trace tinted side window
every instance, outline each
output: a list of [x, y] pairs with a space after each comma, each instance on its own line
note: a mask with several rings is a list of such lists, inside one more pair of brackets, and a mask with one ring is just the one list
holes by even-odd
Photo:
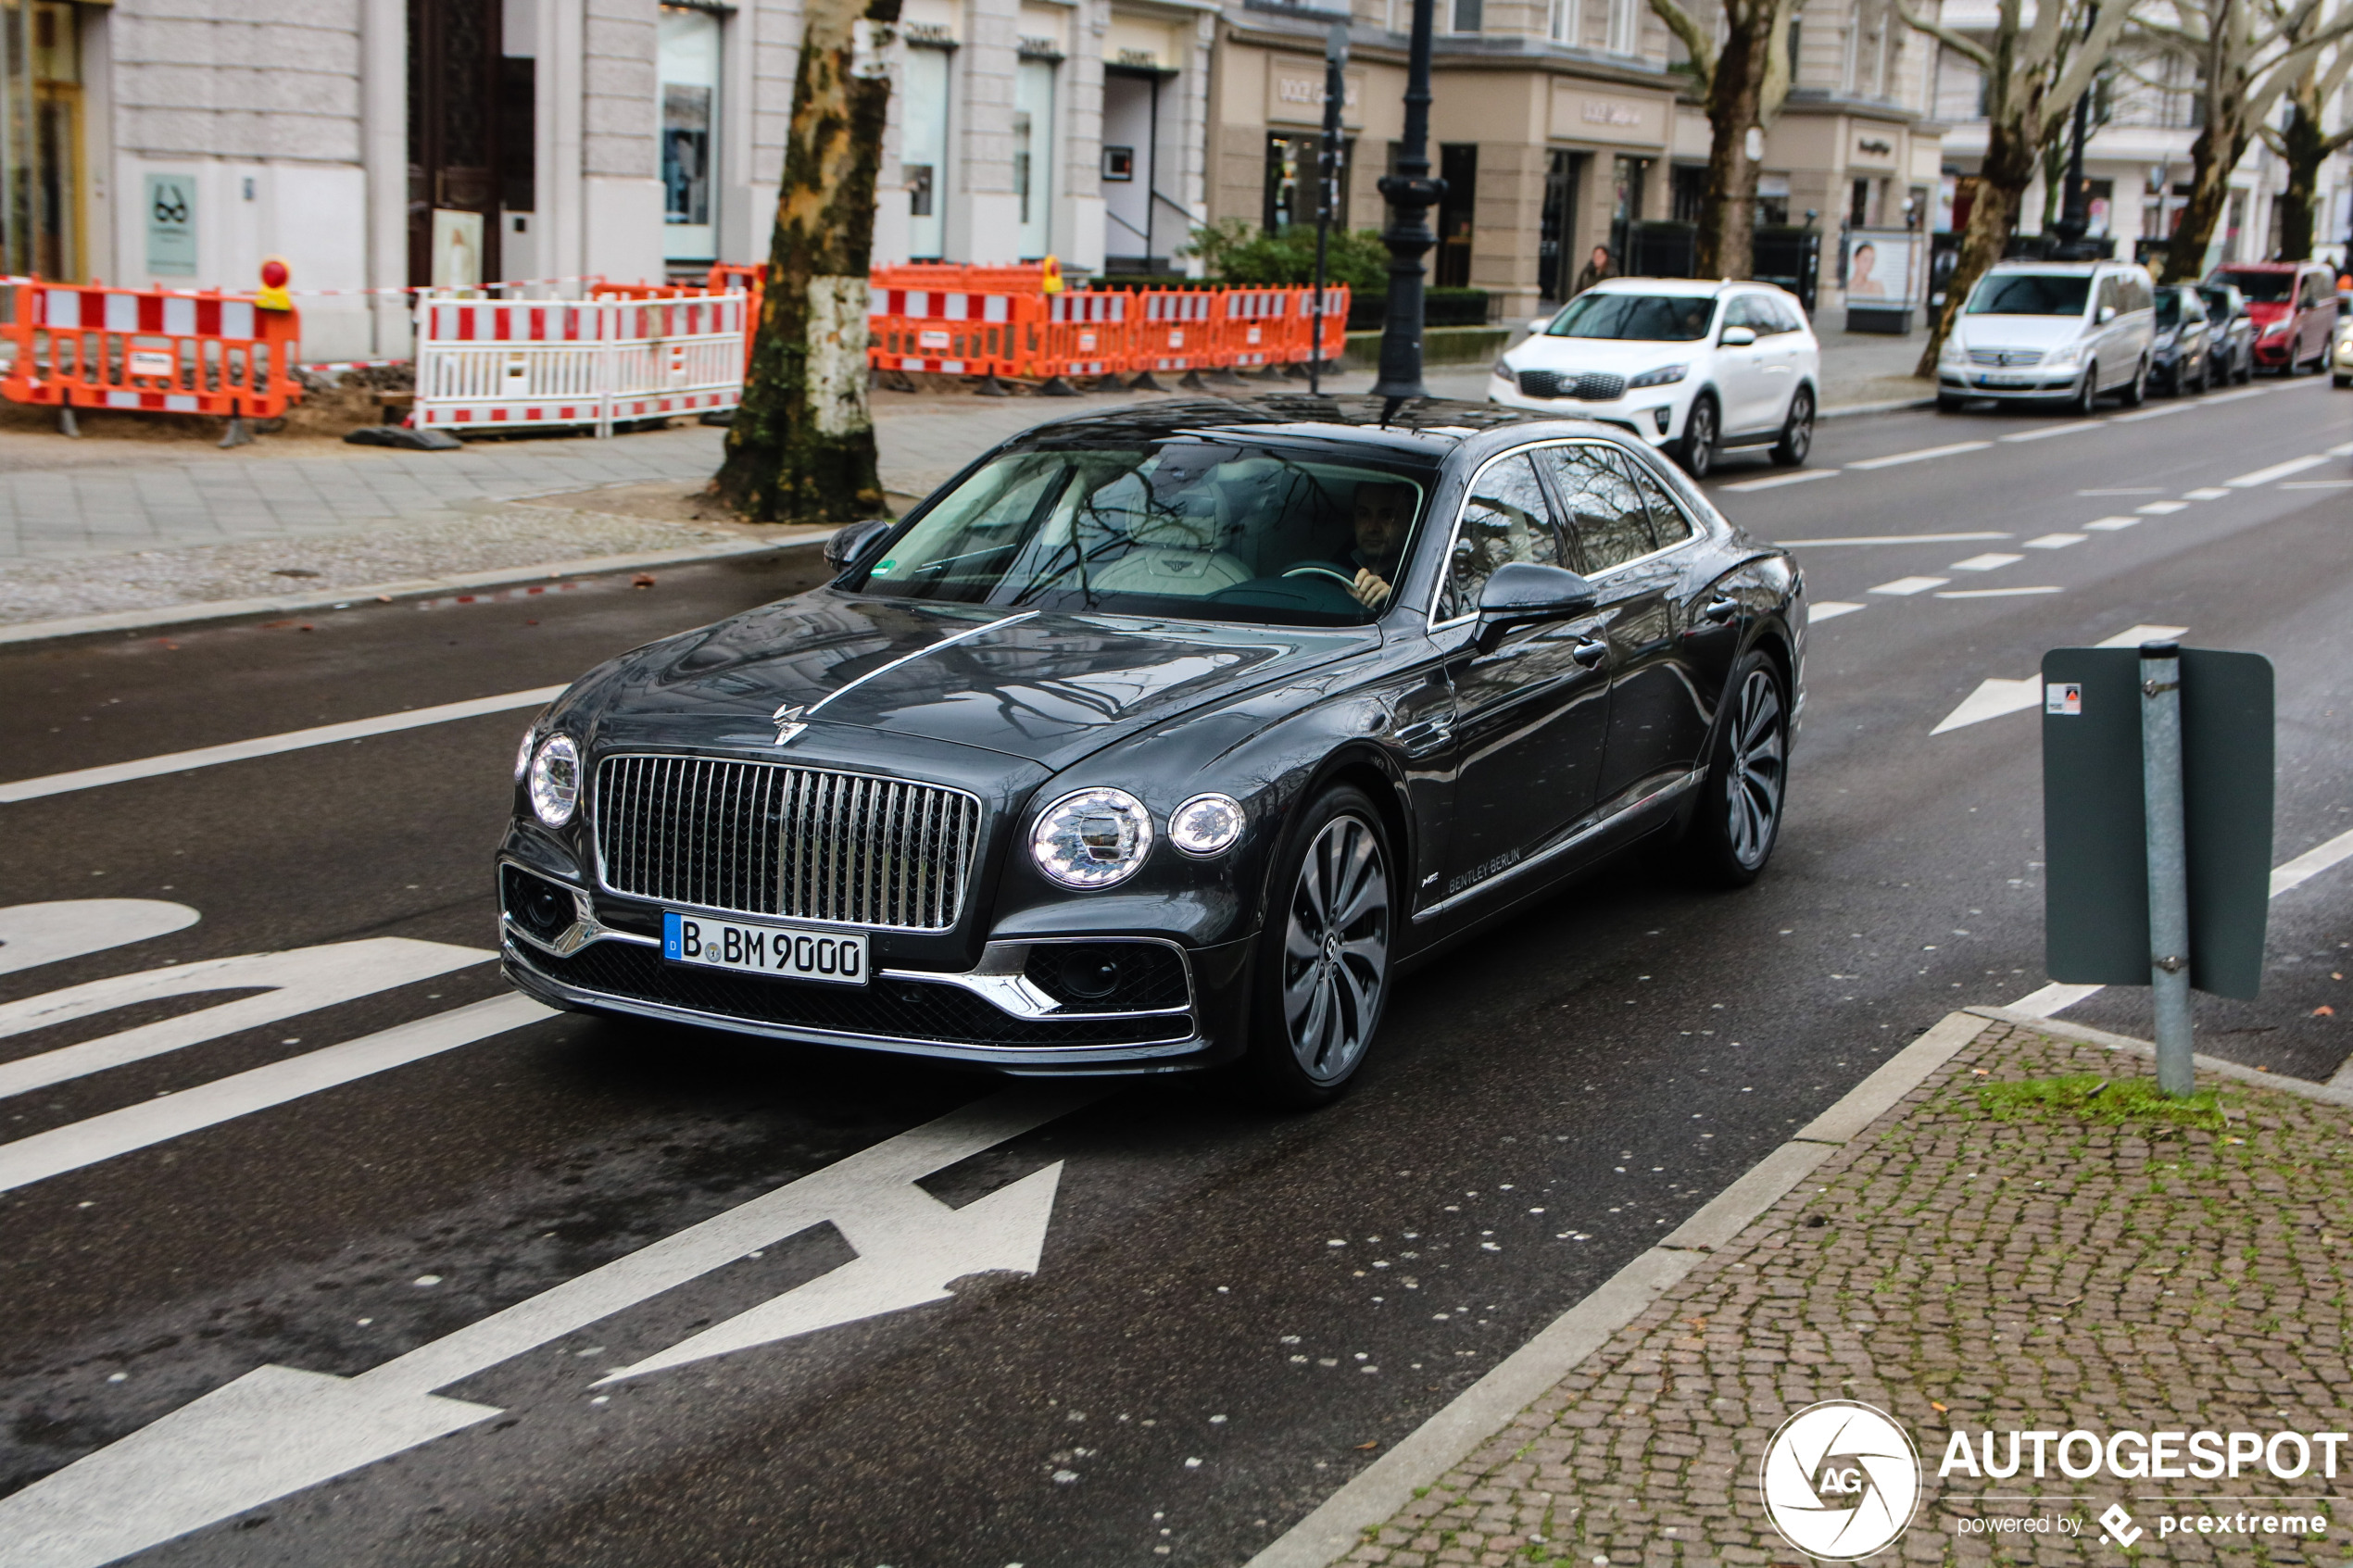
[[1514, 561], [1560, 567], [1559, 537], [1531, 459], [1525, 453], [1491, 464], [1478, 477], [1466, 504], [1452, 550], [1441, 608], [1441, 620], [1475, 613], [1485, 582], [1498, 567]]
[[1546, 453], [1571, 523], [1582, 546], [1586, 569], [1590, 572], [1601, 572], [1651, 552], [1655, 546], [1643, 497], [1608, 447], [1576, 444], [1547, 449]]
[[1751, 295], [1736, 295], [1728, 304], [1722, 324], [1727, 329], [1734, 327], [1749, 327], [1762, 336], [1772, 331], [1770, 323], [1760, 319], [1753, 307], [1754, 302]]
[[1768, 301], [1783, 332], [1796, 332], [1805, 330], [1806, 323], [1800, 311], [1793, 300], [1770, 296]]
[[1693, 532], [1691, 521], [1638, 458], [1617, 453], [1618, 461], [1624, 466], [1645, 504], [1651, 521], [1653, 536], [1658, 548], [1664, 548], [1689, 539]]

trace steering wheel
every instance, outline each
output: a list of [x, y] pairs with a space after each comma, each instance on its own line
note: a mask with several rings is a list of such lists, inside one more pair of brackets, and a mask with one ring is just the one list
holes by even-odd
[[1303, 562], [1286, 569], [1280, 575], [1286, 578], [1309, 575], [1319, 575], [1330, 578], [1345, 587], [1353, 588], [1355, 582], [1355, 576], [1335, 566], [1320, 562]]

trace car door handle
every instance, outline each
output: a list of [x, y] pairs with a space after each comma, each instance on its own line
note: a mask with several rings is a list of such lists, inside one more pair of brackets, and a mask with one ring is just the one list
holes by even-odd
[[1599, 664], [1606, 658], [1608, 646], [1605, 641], [1596, 640], [1586, 640], [1579, 643], [1571, 651], [1571, 659], [1582, 667], [1590, 669]]
[[1709, 621], [1719, 625], [1732, 619], [1739, 611], [1739, 604], [1730, 598], [1719, 597], [1706, 604], [1701, 611], [1703, 618]]

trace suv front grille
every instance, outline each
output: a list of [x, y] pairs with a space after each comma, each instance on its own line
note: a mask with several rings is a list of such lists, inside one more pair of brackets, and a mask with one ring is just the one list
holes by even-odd
[[975, 860], [983, 810], [978, 797], [962, 790], [786, 764], [649, 755], [606, 758], [598, 770], [595, 826], [604, 881], [613, 891], [653, 900], [751, 914], [892, 929], [940, 932], [955, 925]]
[[1626, 388], [1626, 377], [1597, 372], [1579, 373], [1532, 370], [1518, 372], [1518, 387], [1523, 395], [1549, 398], [1567, 398], [1584, 401], [1613, 401], [1623, 395]]

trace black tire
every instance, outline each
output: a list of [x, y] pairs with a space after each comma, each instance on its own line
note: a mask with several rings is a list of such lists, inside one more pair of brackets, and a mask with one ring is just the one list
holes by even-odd
[[2197, 395], [2203, 396], [2211, 391], [2213, 383], [2213, 366], [2210, 349], [2201, 361], [2201, 367], [2196, 390]]
[[1722, 710], [1698, 802], [1680, 848], [1683, 868], [1693, 880], [1715, 887], [1736, 888], [1751, 884], [1763, 872], [1776, 845], [1786, 802], [1789, 698], [1779, 667], [1754, 651], [1741, 659], [1725, 688]]
[[1961, 412], [1965, 400], [1959, 396], [1940, 393], [1935, 399], [1935, 408], [1940, 414], [1950, 414]]
[[2254, 363], [2251, 344], [2240, 360], [2235, 378], [2239, 385], [2250, 385], [2254, 378]]
[[1314, 1109], [1338, 1098], [1361, 1065], [1379, 1024], [1392, 978], [1398, 900], [1392, 854], [1378, 810], [1365, 792], [1344, 784], [1327, 790], [1300, 813], [1278, 857], [1253, 973], [1250, 1041], [1241, 1065], [1257, 1099], [1290, 1110]]
[[1811, 389], [1801, 386], [1793, 395], [1780, 439], [1770, 448], [1769, 457], [1777, 466], [1796, 467], [1804, 465], [1810, 452], [1815, 422], [1814, 395]]
[[2333, 385], [2334, 389], [2343, 390], [2353, 387], [2353, 376], [2342, 373], [2333, 374]]
[[1686, 417], [1685, 433], [1677, 445], [1675, 458], [1694, 480], [1705, 480], [1714, 470], [1720, 439], [1720, 417], [1713, 396], [1703, 393], [1694, 402]]
[[2095, 365], [2086, 366], [2082, 378], [2076, 390], [2065, 403], [2066, 409], [2087, 419], [2095, 413], [2097, 397]]
[[2120, 400], [2124, 408], [2134, 408], [2142, 407], [2146, 400], [2149, 373], [2148, 362], [2145, 358], [2137, 364], [2133, 379], [2120, 390]]

